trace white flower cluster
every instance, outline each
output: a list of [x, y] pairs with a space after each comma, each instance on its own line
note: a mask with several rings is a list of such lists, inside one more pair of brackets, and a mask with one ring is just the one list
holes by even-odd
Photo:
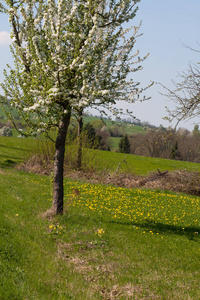
[[[132, 7], [140, 0], [122, 0], [118, 1], [108, 0], [83, 0], [45, 0], [21, 0], [19, 8], [14, 4], [8, 12], [12, 26], [12, 18], [18, 18], [20, 32], [18, 38], [12, 30], [13, 40], [19, 39], [20, 43], [13, 44], [13, 53], [17, 67], [16, 72], [7, 77], [7, 91], [11, 98], [16, 100], [14, 106], [27, 114], [36, 115], [40, 118], [45, 117], [52, 125], [59, 121], [59, 117], [69, 112], [63, 107], [76, 108], [84, 108], [92, 104], [102, 105], [109, 107], [108, 103], [118, 100], [124, 100], [133, 103], [142, 90], [138, 88], [137, 83], [131, 80], [127, 80], [127, 75], [133, 72], [139, 71], [141, 67], [133, 66], [133, 64], [141, 62], [138, 52], [132, 53], [138, 33], [138, 27], [131, 27], [127, 29], [123, 29], [120, 22], [130, 19]], [[38, 120], [37, 126], [41, 130], [46, 130], [45, 125]]]

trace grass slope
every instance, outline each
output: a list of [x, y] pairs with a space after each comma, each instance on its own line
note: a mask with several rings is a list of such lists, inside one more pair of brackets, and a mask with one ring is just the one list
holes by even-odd
[[119, 149], [119, 145], [121, 138], [120, 137], [111, 137], [109, 138], [111, 146], [110, 149], [111, 147], [111, 151], [115, 151], [113, 150], [117, 151]]
[[[166, 170], [171, 171], [181, 169], [185, 169], [188, 171], [200, 171], [200, 164], [159, 158], [154, 158], [138, 156], [127, 154], [105, 151], [88, 149], [86, 152], [86, 156], [88, 161], [88, 165], [90, 165], [98, 172], [106, 171], [111, 172], [115, 172], [119, 166], [119, 171], [126, 172], [131, 174], [146, 175], [150, 172], [157, 171], [158, 167], [162, 171]], [[11, 167], [17, 164], [22, 162], [32, 154], [36, 153], [39, 146], [39, 141], [36, 139], [26, 139], [14, 137], [0, 137], [0, 167]], [[40, 141], [40, 143], [45, 143], [44, 141]]]
[[17, 164], [22, 163], [28, 156], [28, 154], [36, 142], [35, 140], [31, 139], [26, 139], [14, 137], [4, 137], [0, 136], [0, 166], [1, 168], [12, 167]]
[[[147, 132], [143, 129], [143, 127], [139, 125], [128, 124], [124, 122], [120, 121], [113, 121], [108, 119], [104, 119], [104, 121], [106, 125], [107, 128], [110, 128], [112, 126], [116, 126], [116, 125], [120, 128], [127, 134], [132, 134], [143, 133]], [[84, 124], [87, 124], [89, 121], [90, 123], [95, 120], [99, 120], [99, 118], [98, 117], [90, 116], [83, 116]]]
[[139, 156], [128, 154], [96, 150], [91, 150], [91, 159], [93, 156], [93, 163], [98, 171], [108, 170], [108, 172], [116, 171], [118, 167], [121, 172], [126, 172], [131, 174], [146, 175], [150, 172], [155, 171], [159, 169], [163, 171], [167, 170], [170, 171], [182, 169], [186, 169], [188, 171], [200, 171], [200, 166], [198, 163], [194, 163], [174, 160], [159, 158], [155, 158]]
[[[52, 220], [42, 219], [41, 214], [51, 206], [51, 181], [50, 177], [12, 171], [4, 168], [0, 173], [0, 299], [8, 300], [13, 299], [85, 299], [89, 300], [102, 299], [200, 299], [199, 285], [200, 271], [200, 262], [199, 215], [200, 211], [199, 198], [169, 193], [136, 190], [89, 184], [65, 179], [65, 214]], [[75, 189], [80, 190], [77, 194]]]
[[[43, 176], [15, 171], [12, 167], [17, 163], [21, 162], [35, 146], [36, 140], [0, 137], [0, 299], [4, 300], [17, 299], [72, 299], [76, 300], [117, 299], [200, 299], [199, 281], [200, 277], [200, 223], [199, 219], [200, 207], [200, 198], [174, 193], [133, 189], [118, 188], [111, 186], [96, 185], [65, 178], [65, 213], [51, 220], [42, 217], [42, 213], [51, 207], [52, 189], [51, 177]], [[154, 168], [180, 168], [198, 169], [198, 164], [185, 163], [181, 162], [146, 158], [127, 155], [127, 163], [126, 167], [135, 166], [135, 170], [144, 174]], [[125, 156], [121, 154], [99, 151], [90, 151], [94, 162], [99, 161], [99, 169], [107, 167], [115, 170], [119, 163]]]

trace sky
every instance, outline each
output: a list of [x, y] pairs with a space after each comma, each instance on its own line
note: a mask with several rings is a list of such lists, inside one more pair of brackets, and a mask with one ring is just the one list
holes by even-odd
[[[195, 63], [200, 62], [200, 53], [191, 51], [188, 47], [200, 50], [200, 23], [199, 19], [200, 5], [200, 0], [141, 0], [136, 18], [131, 21], [129, 25], [137, 25], [142, 21], [140, 32], [142, 36], [138, 38], [135, 45], [135, 50], [140, 50], [140, 57], [149, 53], [149, 57], [143, 62], [143, 70], [132, 75], [133, 80], [140, 82], [142, 87], [148, 85], [151, 81], [158, 82], [169, 88], [173, 88], [172, 80], [179, 81], [178, 75], [187, 70], [190, 63]], [[171, 109], [174, 107], [174, 103], [164, 96], [159, 93], [165, 92], [159, 84], [154, 84], [151, 88], [147, 90], [145, 94], [152, 99], [150, 100], [129, 105], [128, 108], [133, 111], [133, 115], [142, 121], [145, 121], [157, 126], [161, 124], [166, 127], [175, 125], [175, 121], [171, 124], [162, 118], [167, 117], [166, 106]], [[10, 29], [7, 16], [0, 14], [0, 82], [4, 81], [3, 71], [7, 63], [12, 65], [12, 57], [10, 53], [9, 46], [10, 41], [9, 36]], [[179, 123], [179, 127], [183, 127], [192, 130], [195, 124], [199, 122], [198, 118]]]

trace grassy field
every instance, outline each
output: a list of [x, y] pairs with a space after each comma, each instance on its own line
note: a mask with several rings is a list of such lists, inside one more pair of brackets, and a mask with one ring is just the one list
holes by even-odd
[[14, 137], [1, 137], [0, 135], [0, 167], [2, 168], [11, 166], [12, 167], [17, 164], [22, 163], [28, 156], [35, 141], [31, 139], [26, 139]]
[[[200, 290], [199, 286], [200, 274], [200, 223], [199, 219], [200, 209], [200, 198], [186, 195], [167, 192], [119, 188], [109, 185], [90, 184], [83, 181], [76, 181], [65, 177], [65, 210], [64, 214], [53, 219], [43, 218], [42, 214], [51, 207], [52, 189], [52, 177], [20, 172], [13, 169], [14, 165], [21, 162], [35, 146], [36, 140], [0, 137], [0, 293], [0, 299], [4, 300], [17, 299], [72, 299], [76, 300], [117, 299], [200, 299]], [[185, 168], [199, 170], [198, 164], [185, 163], [181, 162], [146, 158], [127, 155], [127, 168], [132, 164], [137, 172], [143, 174], [159, 167], [165, 169]], [[100, 151], [93, 151], [94, 162], [99, 161], [99, 169], [107, 166], [114, 170], [125, 155]], [[101, 165], [102, 159], [105, 163]]]
[[110, 137], [109, 139], [111, 143], [111, 148], [113, 152], [113, 149], [118, 150], [119, 148], [119, 143], [121, 139], [120, 137]]
[[139, 156], [128, 154], [96, 150], [91, 150], [91, 159], [96, 167], [97, 171], [109, 170], [110, 173], [116, 171], [120, 163], [120, 172], [126, 172], [131, 174], [142, 175], [146, 175], [153, 171], [157, 171], [158, 168], [163, 171], [166, 170], [171, 171], [175, 170], [184, 169], [188, 171], [200, 171], [200, 165], [197, 163], [186, 162], [159, 158], [155, 158]]
[[[4, 169], [0, 175], [0, 212], [0, 299], [85, 299], [89, 300], [100, 299], [200, 299], [199, 280], [200, 259], [199, 218], [199, 198], [176, 194], [118, 188], [111, 186], [96, 185], [65, 179], [65, 212], [63, 216], [50, 220], [40, 217], [51, 205], [51, 181], [49, 177], [25, 173]], [[79, 189], [79, 194], [74, 194], [74, 189]]]
[[[85, 157], [88, 161], [88, 165], [92, 166], [93, 169], [98, 172], [106, 171], [111, 173], [116, 171], [119, 166], [119, 172], [126, 172], [131, 174], [142, 175], [146, 175], [150, 172], [157, 171], [158, 167], [162, 171], [168, 170], [169, 172], [175, 170], [184, 169], [188, 171], [200, 171], [200, 164], [196, 163], [187, 162], [158, 158], [154, 158], [138, 156], [127, 154], [106, 151], [94, 150], [89, 149], [85, 151]], [[39, 141], [36, 139], [26, 139], [14, 137], [0, 137], [0, 167], [13, 166], [17, 164], [22, 162], [32, 154], [37, 153], [37, 150]], [[53, 158], [53, 152], [52, 155]]]

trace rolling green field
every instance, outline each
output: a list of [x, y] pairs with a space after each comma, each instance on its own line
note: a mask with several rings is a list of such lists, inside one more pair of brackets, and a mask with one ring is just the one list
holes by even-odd
[[167, 159], [157, 158], [146, 157], [120, 153], [104, 151], [96, 150], [92, 150], [91, 152], [94, 156], [93, 160], [98, 171], [107, 170], [112, 172], [117, 170], [120, 163], [120, 171], [138, 175], [146, 175], [153, 171], [157, 171], [158, 168], [163, 171], [165, 170], [172, 171], [182, 169], [189, 171], [200, 171], [200, 164]]
[[[127, 134], [134, 134], [141, 133], [145, 133], [145, 131], [142, 126], [137, 125], [129, 124], [123, 122], [117, 121], [113, 121], [108, 119], [104, 119], [105, 124], [108, 129], [112, 126], [116, 126], [116, 125]], [[92, 116], [84, 116], [84, 118], [83, 119], [85, 124], [89, 122], [91, 123], [91, 122], [95, 120], [99, 120], [99, 118]]]
[[[118, 126], [119, 130], [124, 133], [129, 135], [141, 133], [143, 134], [146, 132], [145, 131], [142, 126], [135, 125], [131, 124], [127, 124], [123, 122], [119, 122], [113, 121], [106, 119], [104, 119], [105, 124], [108, 129], [112, 126]], [[111, 150], [114, 151], [118, 149], [118, 147], [120, 139], [119, 137], [112, 137], [110, 138], [111, 144]], [[4, 113], [2, 108], [0, 108], [0, 124], [5, 125], [8, 121]], [[92, 116], [84, 116], [83, 121], [84, 119], [84, 124], [86, 124], [95, 120], [99, 120], [99, 118]], [[13, 128], [13, 131], [13, 136], [16, 137], [20, 134], [14, 129]], [[13, 111], [13, 116], [15, 117], [17, 116], [17, 112], [14, 110]]]
[[[159, 158], [155, 158], [145, 157], [128, 154], [119, 153], [92, 149], [87, 149], [85, 152], [87, 153], [88, 165], [91, 165], [96, 172], [108, 171], [112, 173], [116, 171], [119, 165], [120, 165], [119, 171], [137, 175], [146, 175], [150, 172], [157, 171], [158, 167], [162, 171], [168, 170], [169, 171], [184, 169], [188, 171], [200, 171], [200, 164], [196, 163], [186, 162]], [[31, 155], [36, 153], [38, 144], [43, 142], [36, 139], [27, 138], [7, 137], [0, 137], [0, 167], [3, 167], [9, 165], [13, 166], [19, 163], [21, 163]]]
[[[52, 177], [16, 171], [13, 167], [24, 160], [30, 152], [37, 140], [0, 137], [0, 299], [4, 300], [17, 299], [72, 299], [76, 300], [117, 299], [200, 299], [199, 281], [200, 277], [200, 223], [199, 219], [200, 209], [200, 198], [183, 194], [178, 194], [167, 192], [120, 188], [109, 185], [91, 184], [87, 182], [74, 180], [66, 177], [64, 182], [65, 192], [64, 200], [65, 206], [64, 214], [51, 219], [45, 218], [43, 214], [51, 207], [52, 189]], [[122, 164], [128, 171], [131, 164], [139, 174], [145, 174], [155, 168], [165, 169], [188, 168], [188, 170], [199, 170], [198, 164], [186, 163], [175, 161], [146, 158], [127, 155], [127, 164]], [[95, 163], [99, 162], [98, 170], [107, 167], [111, 171], [116, 169], [120, 161], [124, 158], [124, 154], [99, 151], [95, 150], [91, 154]], [[106, 162], [101, 164], [102, 160]]]
[[[108, 119], [104, 119], [105, 124], [108, 129], [112, 126], [118, 126], [119, 130], [121, 130], [125, 132], [126, 134], [130, 134], [145, 133], [145, 131], [142, 126], [130, 124], [124, 123], [125, 122], [113, 121]], [[99, 120], [99, 118], [97, 117], [91, 116], [87, 116], [87, 115], [83, 117], [84, 124], [90, 123], [95, 120]], [[7, 122], [7, 118], [4, 113], [2, 108], [0, 108], [0, 122], [4, 124], [5, 123]], [[17, 113], [14, 108], [12, 112], [13, 116], [13, 117], [17, 117]]]

